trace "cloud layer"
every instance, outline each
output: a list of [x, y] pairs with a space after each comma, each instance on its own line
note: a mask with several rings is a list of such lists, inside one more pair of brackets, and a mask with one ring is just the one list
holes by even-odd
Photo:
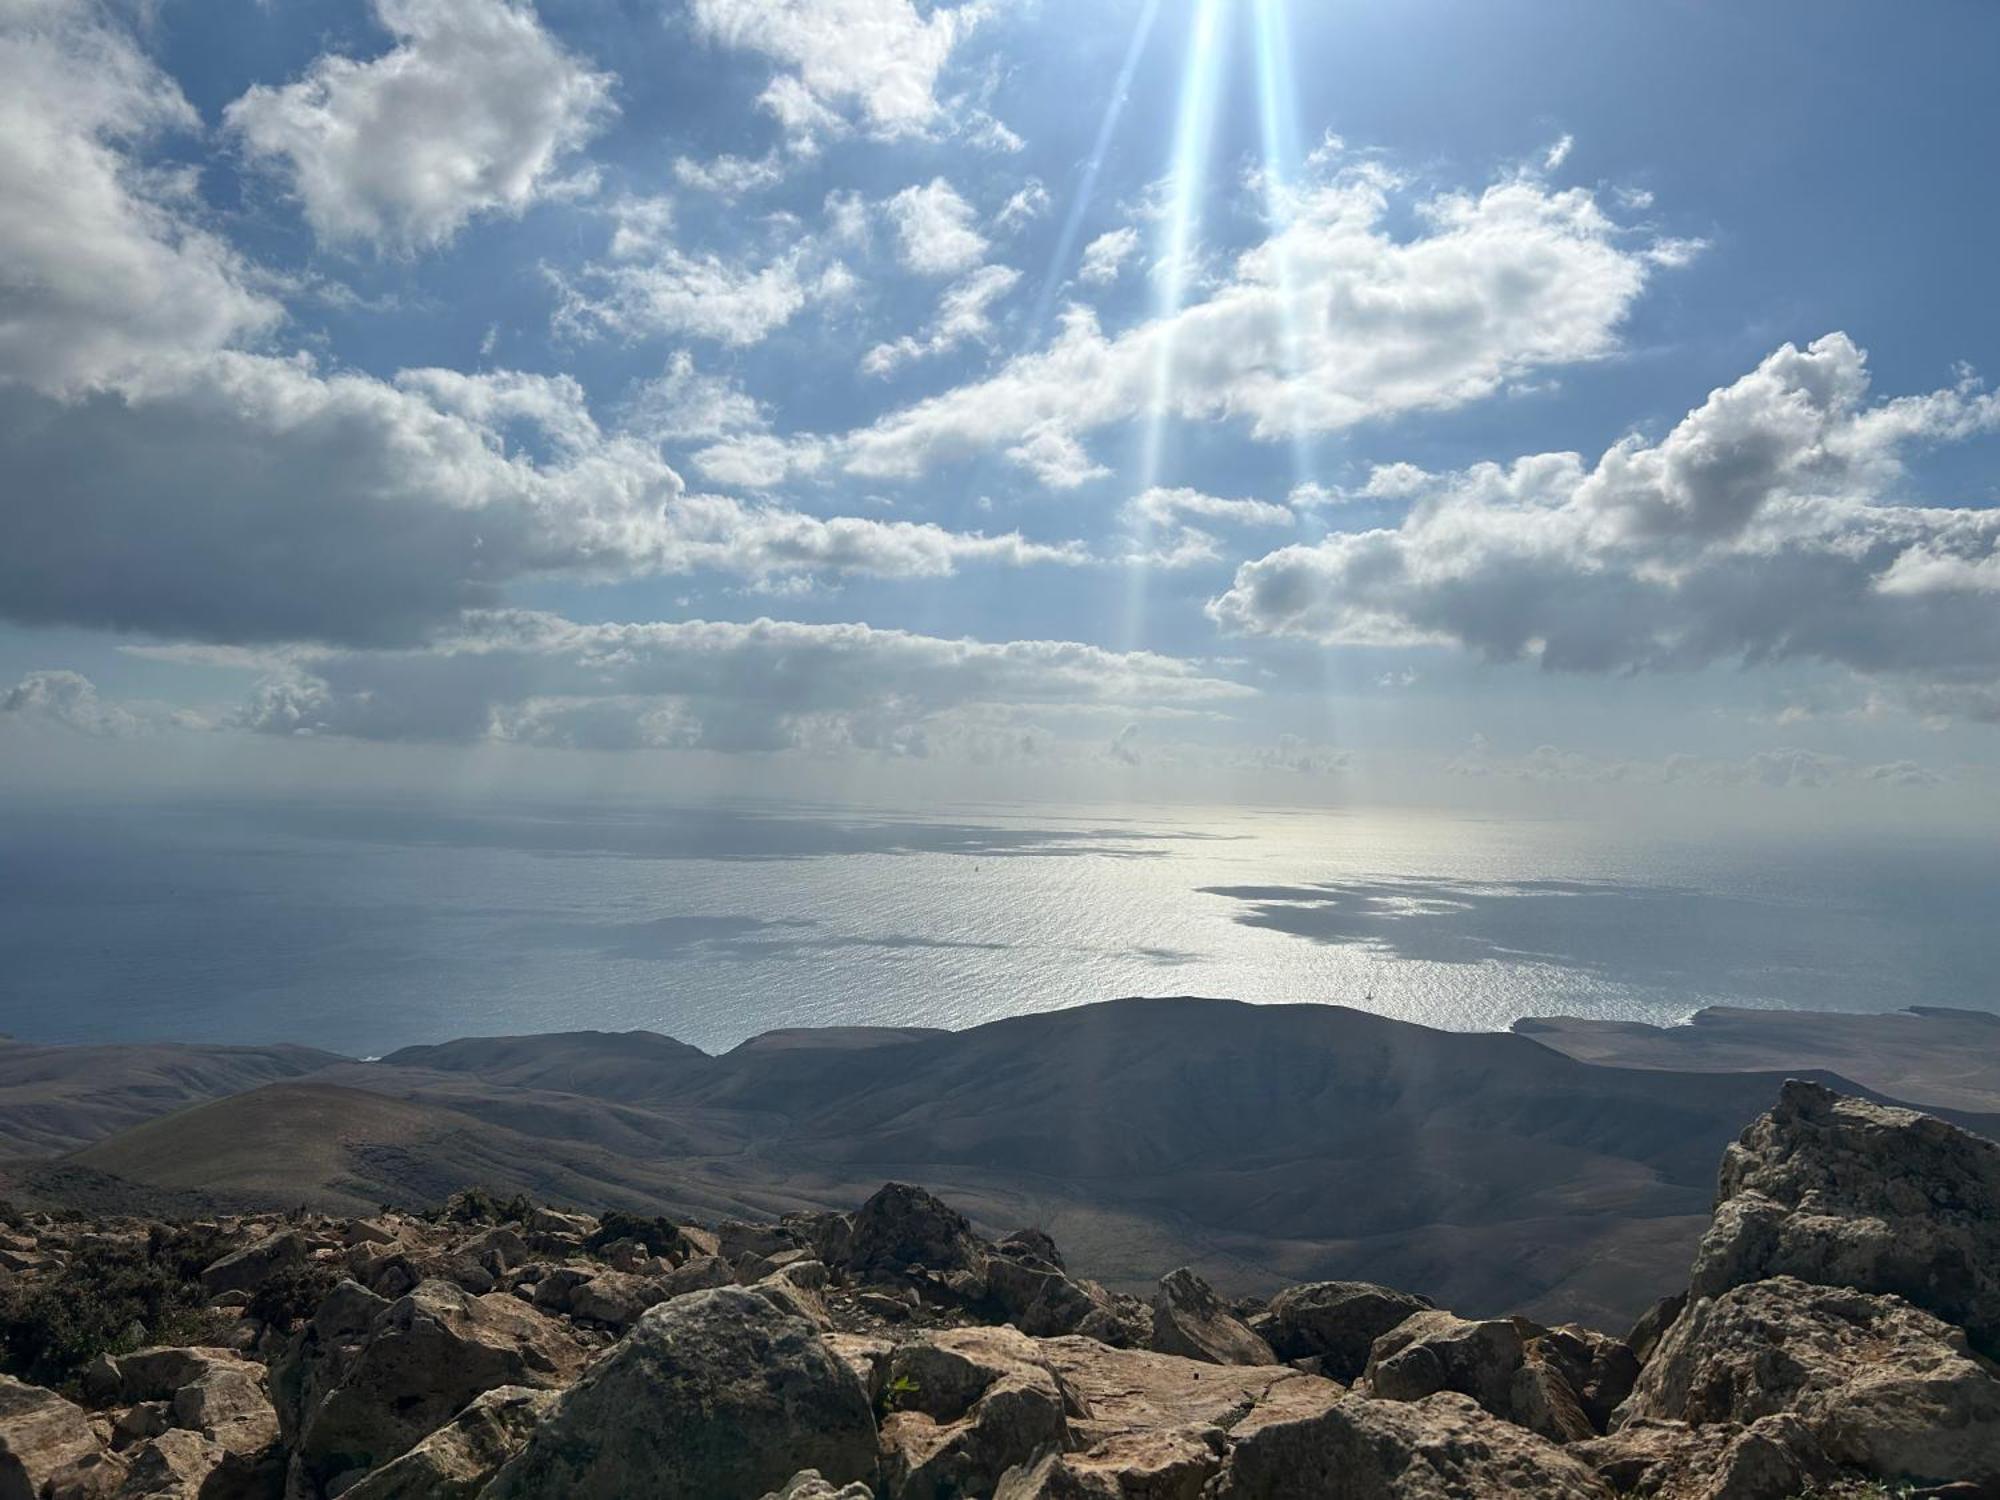
[[1212, 618], [1231, 631], [1355, 644], [1454, 643], [1500, 662], [1525, 658], [1557, 671], [1685, 670], [1720, 661], [1814, 660], [1897, 680], [1934, 711], [1989, 717], [2000, 666], [2000, 609], [1995, 609], [2000, 512], [1896, 504], [1908, 449], [2000, 428], [2000, 399], [1969, 381], [1920, 396], [1871, 401], [1864, 353], [1843, 334], [1830, 334], [1802, 350], [1787, 343], [1739, 381], [1715, 391], [1657, 443], [1629, 436], [1588, 466], [1576, 453], [1544, 453], [1434, 478], [1401, 524], [1284, 548], [1240, 567], [1232, 586], [1208, 606]]

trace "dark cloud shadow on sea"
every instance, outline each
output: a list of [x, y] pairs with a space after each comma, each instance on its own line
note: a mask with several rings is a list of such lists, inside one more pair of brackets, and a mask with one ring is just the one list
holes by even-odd
[[415, 806], [322, 804], [287, 806], [230, 804], [227, 812], [245, 828], [296, 837], [416, 846], [501, 849], [538, 855], [741, 861], [790, 860], [857, 854], [947, 854], [978, 858], [1090, 856], [1133, 859], [1169, 857], [1176, 841], [1227, 841], [1237, 836], [1096, 820], [1088, 826], [1020, 826], [804, 809], [550, 806], [466, 810]]
[[1542, 964], [1645, 984], [1706, 983], [1752, 975], [1771, 992], [1809, 987], [1824, 971], [1830, 953], [1853, 951], [1855, 914], [1830, 907], [1756, 900], [1686, 888], [1575, 880], [1471, 882], [1436, 878], [1383, 878], [1298, 885], [1205, 886], [1200, 893], [1237, 902], [1236, 922], [1325, 944], [1360, 946], [1392, 959], [1463, 965], [1499, 962]]

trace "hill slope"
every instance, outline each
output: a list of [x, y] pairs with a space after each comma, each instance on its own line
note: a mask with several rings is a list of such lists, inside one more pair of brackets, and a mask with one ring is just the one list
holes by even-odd
[[280, 1083], [153, 1121], [37, 1171], [26, 1189], [86, 1173], [93, 1182], [272, 1204], [421, 1205], [471, 1182], [581, 1206], [645, 1207], [710, 1217], [851, 1205], [889, 1177], [917, 1180], [951, 1197], [989, 1229], [1039, 1221], [1057, 1233], [1081, 1270], [1116, 1284], [1148, 1283], [1164, 1263], [1191, 1262], [1224, 1286], [1254, 1291], [1288, 1278], [1360, 1277], [1413, 1287], [1465, 1312], [1525, 1306], [1536, 1315], [1618, 1323], [1683, 1272], [1709, 1208], [1720, 1149], [1776, 1097], [1782, 1074], [1605, 1067], [1565, 1056], [1523, 1035], [1446, 1033], [1335, 1006], [1264, 1006], [1186, 999], [1120, 1001], [1001, 1021], [962, 1032], [846, 1031], [820, 1045], [797, 1033], [714, 1057], [648, 1032], [475, 1039], [401, 1052], [376, 1063], [331, 1062], [307, 1082]]

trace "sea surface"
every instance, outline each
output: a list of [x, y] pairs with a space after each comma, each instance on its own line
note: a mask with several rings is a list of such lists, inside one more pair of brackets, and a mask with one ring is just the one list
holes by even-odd
[[1202, 994], [1254, 1001], [1343, 1003], [1450, 1029], [1498, 1029], [1525, 1015], [1569, 1014], [1674, 1022], [1712, 1003], [1865, 1011], [1922, 1003], [2000, 1011], [2000, 850], [1989, 840], [1658, 839], [1552, 822], [1289, 811], [970, 809], [922, 817], [810, 806], [454, 808], [383, 804], [240, 803], [0, 809], [0, 1031], [31, 1041], [296, 1041], [361, 1056], [460, 1035], [647, 1027], [715, 1051], [771, 1028], [836, 1024], [968, 1026], [1014, 1014], [1133, 994]]

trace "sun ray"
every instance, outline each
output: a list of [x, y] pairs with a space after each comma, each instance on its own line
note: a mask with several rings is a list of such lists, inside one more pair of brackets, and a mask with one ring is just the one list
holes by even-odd
[[[1168, 423], [1173, 397], [1176, 319], [1185, 306], [1205, 194], [1228, 36], [1221, 22], [1226, 0], [1196, 0], [1195, 19], [1189, 35], [1167, 187], [1167, 200], [1153, 270], [1157, 288], [1152, 388], [1145, 421], [1138, 474], [1140, 493], [1161, 483]], [[1126, 641], [1136, 646], [1143, 626], [1150, 569], [1144, 560], [1151, 543], [1150, 529], [1142, 521], [1133, 537], [1133, 557], [1127, 569]]]

